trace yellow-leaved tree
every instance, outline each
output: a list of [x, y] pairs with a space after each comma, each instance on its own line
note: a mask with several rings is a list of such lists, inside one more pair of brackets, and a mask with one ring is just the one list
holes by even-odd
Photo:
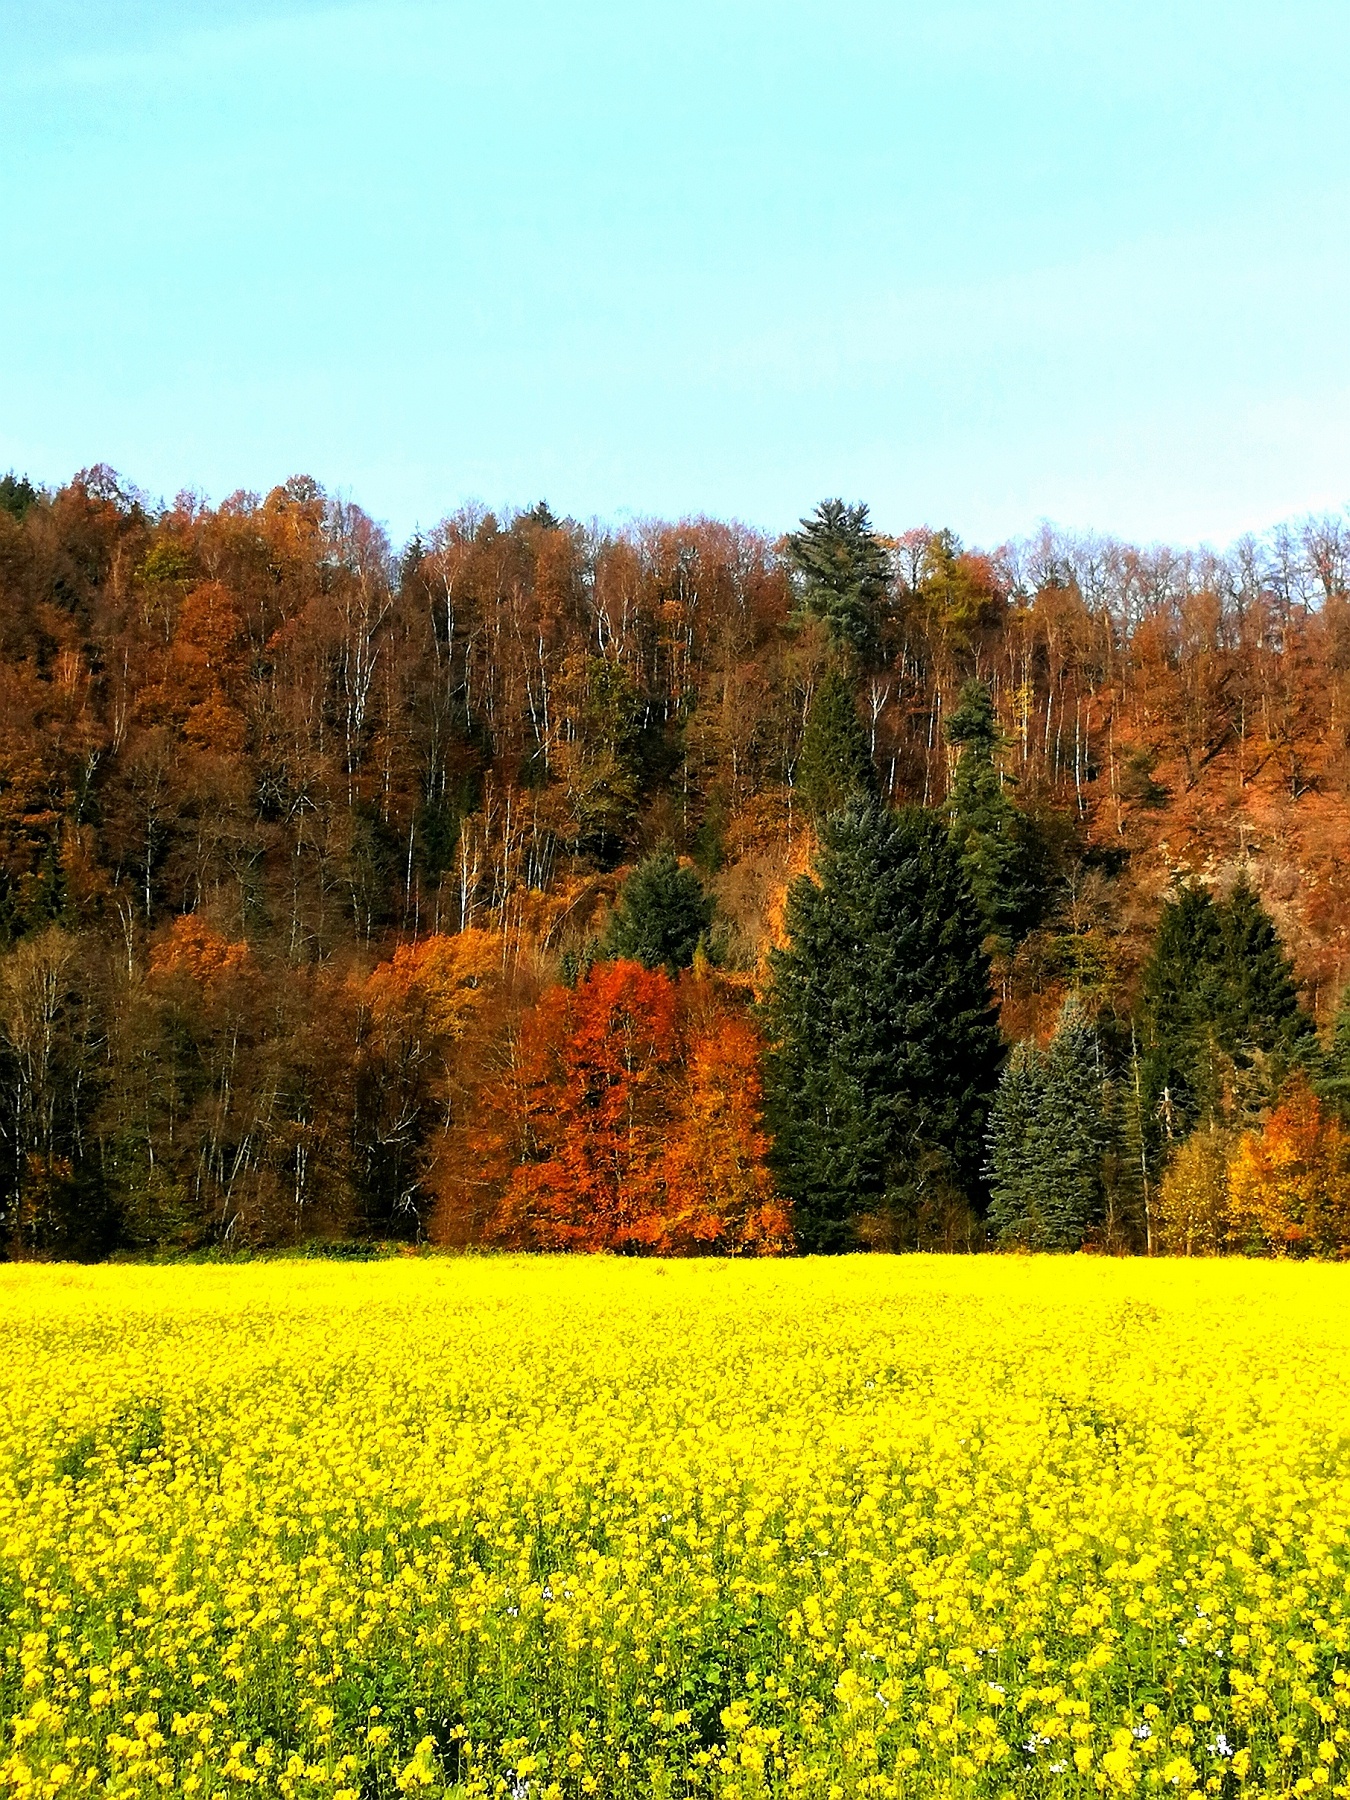
[[1243, 1245], [1233, 1244], [1229, 1190], [1229, 1169], [1234, 1147], [1233, 1134], [1217, 1129], [1198, 1129], [1178, 1147], [1169, 1161], [1159, 1189], [1155, 1218], [1159, 1247], [1165, 1254], [1190, 1256], [1215, 1255]]

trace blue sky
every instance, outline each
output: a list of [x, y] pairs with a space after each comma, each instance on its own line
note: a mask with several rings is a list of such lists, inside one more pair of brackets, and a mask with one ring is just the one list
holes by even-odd
[[781, 530], [825, 494], [866, 499], [883, 528], [946, 524], [980, 544], [1032, 529], [1040, 519], [1143, 538], [1226, 542], [1244, 530], [1350, 501], [1350, 8], [1341, 0], [1129, 0], [991, 4], [773, 0], [324, 4], [317, 0], [0, 0], [0, 461], [48, 482], [102, 459], [157, 496], [191, 485], [214, 497], [308, 471], [406, 535], [473, 497], [499, 507], [539, 499], [581, 518], [711, 513]]

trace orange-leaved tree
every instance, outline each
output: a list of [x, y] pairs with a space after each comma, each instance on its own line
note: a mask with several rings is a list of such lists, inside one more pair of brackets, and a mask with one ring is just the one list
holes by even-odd
[[249, 958], [248, 943], [226, 939], [200, 915], [195, 912], [176, 917], [165, 936], [151, 950], [148, 972], [152, 978], [183, 977], [204, 988], [213, 990], [246, 968]]
[[109, 1158], [110, 1177], [121, 1197], [125, 1231], [133, 1242], [197, 1243], [211, 1237], [246, 1238], [259, 1211], [259, 1187], [276, 1088], [262, 970], [246, 942], [227, 936], [200, 911], [179, 916], [151, 947], [144, 981], [129, 983], [112, 1032], [118, 1068], [118, 1109], [123, 1119]]
[[450, 1117], [449, 1085], [455, 1057], [501, 968], [500, 939], [496, 933], [473, 927], [454, 935], [438, 934], [401, 946], [356, 986], [356, 1036], [352, 1054], [356, 1073], [355, 1182], [367, 1231], [401, 1235], [419, 1230], [430, 1198], [425, 1186], [428, 1164], [434, 1154], [433, 1131]]
[[1304, 1077], [1295, 1075], [1261, 1131], [1244, 1134], [1238, 1145], [1228, 1175], [1233, 1235], [1238, 1244], [1263, 1242], [1277, 1253], [1343, 1254], [1350, 1249], [1350, 1132], [1322, 1106]]
[[775, 1254], [791, 1247], [792, 1237], [789, 1213], [775, 1193], [767, 1165], [769, 1141], [762, 1124], [762, 1040], [748, 1018], [725, 1015], [713, 1021], [689, 1046], [683, 1107], [665, 1154], [663, 1173], [665, 1192], [654, 1247], [679, 1252], [698, 1248]]
[[493, 1088], [484, 1115], [499, 1122], [481, 1147], [485, 1164], [504, 1153], [515, 1165], [503, 1173], [504, 1193], [484, 1232], [487, 1241], [523, 1248], [644, 1251], [671, 1254], [701, 1250], [776, 1252], [791, 1243], [790, 1225], [769, 1180], [761, 1118], [760, 1038], [748, 1020], [719, 1006], [712, 982], [620, 961], [596, 965], [575, 990], [553, 987], [523, 1019], [513, 1070]]
[[497, 933], [472, 926], [454, 935], [436, 934], [399, 946], [389, 961], [378, 964], [364, 983], [364, 996], [378, 1017], [405, 1013], [411, 1003], [417, 1011], [423, 1036], [429, 1045], [443, 1045], [463, 1037], [474, 1014], [480, 1009], [501, 963], [501, 939]]
[[551, 988], [522, 1023], [516, 1078], [524, 1160], [516, 1168], [489, 1232], [489, 1237], [529, 1248], [590, 1250], [649, 1244], [660, 1203], [662, 1150], [674, 1113], [680, 1048], [675, 985], [663, 971], [648, 971], [635, 961], [598, 964], [575, 989]]

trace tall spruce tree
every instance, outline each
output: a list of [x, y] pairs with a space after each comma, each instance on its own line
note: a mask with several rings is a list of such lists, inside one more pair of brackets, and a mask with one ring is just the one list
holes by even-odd
[[1221, 1040], [1242, 1067], [1269, 1066], [1269, 1081], [1276, 1087], [1303, 1042], [1313, 1036], [1313, 1022], [1300, 1003], [1291, 960], [1285, 954], [1274, 924], [1244, 873], [1220, 910], [1225, 970], [1222, 1013], [1219, 1022]]
[[1042, 891], [1029, 821], [1011, 802], [998, 760], [1007, 743], [999, 727], [990, 689], [984, 681], [970, 680], [962, 686], [958, 704], [946, 721], [947, 740], [960, 749], [948, 805], [951, 829], [989, 932], [1004, 950], [1014, 947], [1035, 924], [1042, 909]]
[[813, 815], [819, 820], [851, 805], [864, 804], [877, 798], [877, 784], [868, 741], [855, 704], [852, 680], [847, 669], [836, 663], [827, 670], [814, 694], [806, 722], [796, 784], [800, 788]]
[[823, 501], [810, 517], [802, 520], [800, 530], [787, 536], [788, 554], [798, 578], [803, 609], [826, 622], [835, 641], [866, 661], [874, 655], [890, 589], [890, 564], [886, 548], [871, 528], [867, 505], [847, 506], [841, 498]]
[[1043, 1236], [1043, 1227], [1038, 1134], [1045, 1077], [1045, 1056], [1032, 1039], [1016, 1043], [1001, 1075], [989, 1114], [985, 1173], [990, 1195], [988, 1222], [991, 1233], [1001, 1244], [1037, 1244]]
[[700, 939], [710, 929], [714, 905], [694, 870], [681, 867], [672, 849], [666, 844], [638, 864], [624, 884], [601, 949], [604, 957], [633, 959], [650, 969], [662, 967], [672, 974], [691, 965]]
[[775, 1138], [774, 1164], [781, 1190], [793, 1202], [796, 1239], [804, 1251], [841, 1251], [854, 1246], [863, 1216], [887, 1218], [897, 1241], [912, 1241], [927, 1207], [977, 1190], [985, 1116], [1002, 1056], [1002, 1041], [992, 1005], [981, 918], [949, 835], [937, 815], [914, 807], [896, 815], [868, 806], [826, 820], [815, 873], [792, 884], [786, 907], [787, 949], [771, 953], [771, 984], [764, 1011], [771, 1047], [766, 1074], [767, 1110]]
[[1095, 1029], [1077, 999], [1067, 1000], [1045, 1058], [1045, 1078], [1040, 1103], [1039, 1158], [1044, 1171], [1043, 1242], [1046, 1249], [1078, 1250], [1102, 1219], [1104, 1211], [1103, 1161], [1110, 1135], [1101, 1048]]
[[1187, 883], [1164, 905], [1151, 954], [1142, 974], [1140, 1016], [1144, 1049], [1142, 1077], [1147, 1106], [1164, 1141], [1183, 1139], [1198, 1122], [1216, 1117], [1222, 1098], [1222, 1071], [1216, 1022], [1223, 1006], [1225, 955], [1222, 916], [1206, 889]]
[[1144, 971], [1140, 1004], [1146, 1049], [1144, 1081], [1165, 1138], [1182, 1139], [1199, 1123], [1214, 1124], [1232, 1111], [1253, 1113], [1270, 1102], [1292, 1064], [1315, 1055], [1313, 1023], [1299, 1002], [1292, 965], [1254, 888], [1243, 876], [1226, 901], [1215, 902], [1204, 889], [1188, 884], [1164, 907], [1152, 955]]
[[1065, 1003], [1052, 1040], [1043, 1053], [1033, 1043], [1018, 1044], [1003, 1075], [990, 1115], [986, 1169], [991, 1189], [990, 1223], [1000, 1241], [1045, 1250], [1077, 1250], [1102, 1221], [1105, 1209], [1104, 1160], [1110, 1137], [1108, 1098], [1097, 1034], [1079, 1002], [1072, 997]]

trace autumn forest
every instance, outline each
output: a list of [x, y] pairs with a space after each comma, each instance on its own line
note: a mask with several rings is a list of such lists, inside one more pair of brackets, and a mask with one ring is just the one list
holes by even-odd
[[557, 518], [544, 503], [510, 517], [466, 508], [399, 550], [361, 509], [300, 476], [266, 494], [156, 505], [100, 466], [51, 491], [0, 480], [0, 1236], [10, 1255], [72, 1256], [388, 1242], [658, 1253], [985, 1247], [1343, 1253], [1350, 1237], [1350, 762], [1350, 523], [1308, 520], [1216, 554], [1054, 533], [977, 552], [943, 529], [884, 534], [862, 506], [828, 500], [781, 540], [708, 518], [610, 529]]

